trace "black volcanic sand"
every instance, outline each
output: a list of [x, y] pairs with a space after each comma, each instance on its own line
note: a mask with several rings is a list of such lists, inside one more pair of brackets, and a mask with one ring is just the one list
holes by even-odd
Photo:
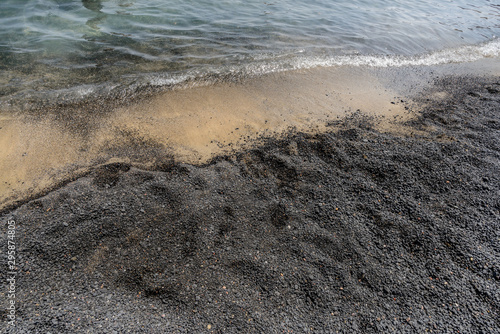
[[[109, 164], [36, 200], [27, 203], [2, 216], [2, 245], [6, 244], [7, 218], [16, 219], [19, 272], [17, 276], [17, 328], [8, 333], [291, 333], [390, 333], [500, 333], [500, 79], [456, 77], [441, 78], [420, 97], [420, 103], [426, 104], [419, 119], [413, 121], [414, 135], [397, 136], [374, 131], [369, 120], [358, 114], [331, 126], [333, 132], [319, 135], [291, 134], [282, 139], [270, 139], [263, 146], [217, 159], [202, 167], [166, 161], [161, 170], [146, 171], [122, 164]], [[434, 92], [448, 92], [445, 100], [431, 99]], [[1, 280], [6, 283], [5, 254], [2, 258]]]

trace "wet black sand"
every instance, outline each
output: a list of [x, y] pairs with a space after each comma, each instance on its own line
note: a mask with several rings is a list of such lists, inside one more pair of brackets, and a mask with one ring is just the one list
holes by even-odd
[[[122, 164], [108, 165], [2, 215], [1, 245], [6, 245], [7, 218], [13, 217], [17, 223], [18, 271], [16, 283], [17, 329], [2, 327], [1, 332], [16, 333], [290, 333], [426, 333], [499, 333], [500, 325], [500, 78], [444, 77], [420, 97], [425, 105], [420, 118], [412, 123], [415, 133], [400, 137], [374, 131], [369, 120], [358, 114], [332, 126], [332, 133], [317, 135], [291, 134], [281, 140], [269, 139], [264, 146], [217, 159], [202, 167], [165, 161], [159, 170], [146, 171]], [[0, 280], [6, 282], [6, 259], [3, 255]], [[445, 100], [433, 100], [436, 91], [449, 93]], [[3, 306], [0, 314], [5, 324], [7, 313]]]

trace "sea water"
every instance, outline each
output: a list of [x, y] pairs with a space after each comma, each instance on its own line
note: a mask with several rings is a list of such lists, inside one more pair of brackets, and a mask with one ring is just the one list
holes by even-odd
[[182, 0], [2, 0], [0, 4], [0, 103], [51, 98], [64, 99], [68, 97], [102, 95], [139, 90], [145, 86], [170, 87], [187, 82], [191, 84], [260, 75], [265, 73], [320, 66], [389, 66], [420, 65], [467, 61], [487, 57], [498, 57], [500, 53], [500, 2], [495, 0], [307, 0]]

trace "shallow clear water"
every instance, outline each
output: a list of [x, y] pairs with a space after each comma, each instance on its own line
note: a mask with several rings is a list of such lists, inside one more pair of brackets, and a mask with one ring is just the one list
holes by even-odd
[[230, 76], [245, 76], [283, 70], [324, 65], [355, 65], [392, 66], [460, 61], [499, 56], [500, 44], [496, 38], [500, 33], [500, 1], [476, 0], [423, 0], [419, 1], [399, 0], [311, 0], [307, 1], [291, 0], [258, 1], [254, 0], [192, 0], [176, 1], [152, 0], [2, 0], [0, 7], [0, 68], [0, 97], [10, 99], [41, 98], [51, 92], [85, 95], [127, 89], [136, 89], [145, 85], [165, 86], [185, 81], [210, 80]]

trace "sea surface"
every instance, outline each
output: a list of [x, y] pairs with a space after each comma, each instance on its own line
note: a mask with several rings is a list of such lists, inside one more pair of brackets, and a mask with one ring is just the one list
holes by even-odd
[[260, 75], [265, 73], [321, 66], [395, 66], [435, 64], [466, 61], [500, 56], [500, 0], [307, 0], [217, 0], [2, 0], [0, 4], [0, 106], [19, 101], [54, 98], [61, 99], [137, 91], [147, 86], [166, 88], [185, 83], [196, 84]]

